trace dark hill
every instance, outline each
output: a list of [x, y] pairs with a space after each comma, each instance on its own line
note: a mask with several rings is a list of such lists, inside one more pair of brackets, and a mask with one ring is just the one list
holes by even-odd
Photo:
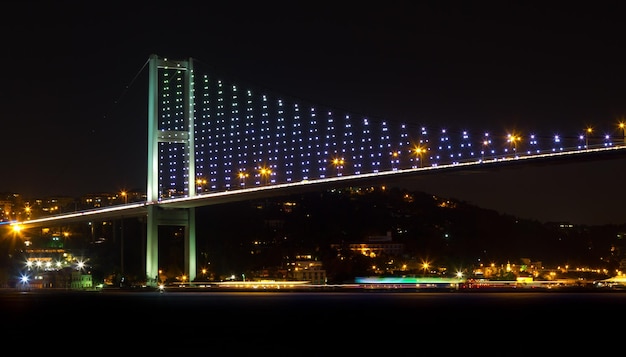
[[[324, 262], [327, 270], [336, 265], [333, 261], [338, 255], [337, 249], [330, 247], [350, 243], [365, 242], [371, 236], [383, 236], [390, 234], [393, 242], [404, 244], [404, 253], [398, 257], [386, 257], [398, 260], [411, 260], [428, 259], [447, 266], [474, 266], [482, 263], [517, 264], [523, 257], [547, 266], [578, 265], [604, 266], [610, 269], [616, 268], [621, 258], [621, 232], [626, 231], [626, 227], [608, 226], [592, 227], [540, 222], [520, 219], [451, 199], [394, 188], [390, 189], [353, 187], [345, 189], [295, 195], [262, 200], [203, 207], [197, 209], [197, 241], [200, 265], [210, 263], [212, 270], [219, 275], [255, 270], [279, 269], [288, 260], [298, 255], [306, 254]], [[355, 264], [367, 267], [372, 263], [359, 257]], [[330, 277], [333, 271], [326, 271]]]

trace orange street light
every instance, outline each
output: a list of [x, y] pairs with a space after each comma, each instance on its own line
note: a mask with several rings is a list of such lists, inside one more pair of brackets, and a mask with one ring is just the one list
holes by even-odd
[[521, 137], [513, 134], [508, 134], [508, 140], [511, 144], [513, 146], [513, 150], [517, 155], [517, 144], [520, 140], [521, 142]]
[[12, 224], [12, 229], [15, 234], [19, 234], [21, 232], [22, 228], [22, 226], [21, 225], [16, 223], [17, 224]]
[[392, 170], [395, 170], [396, 168], [396, 164], [397, 164], [399, 160], [400, 152], [399, 151], [395, 151], [391, 153], [392, 162], [391, 160], [392, 166]]
[[414, 150], [415, 153], [418, 158], [420, 165], [419, 165], [421, 169], [423, 166], [423, 156], [426, 151], [426, 148], [419, 147], [415, 147]]
[[238, 176], [241, 182], [240, 181], [240, 186], [243, 188], [245, 188], [245, 181], [248, 176], [247, 172], [241, 171], [238, 174]]
[[198, 189], [198, 193], [200, 193], [204, 191], [204, 184], [205, 186], [207, 182], [206, 179], [200, 178], [199, 177], [196, 181], [196, 183], [198, 186], [197, 191]]
[[488, 139], [484, 139], [483, 144], [482, 142], [483, 147], [481, 151], [481, 161], [485, 161], [484, 160], [485, 151], [487, 150], [490, 143], [490, 141]]
[[272, 172], [270, 169], [266, 168], [262, 168], [261, 167], [260, 172], [262, 179], [265, 178], [266, 184], [269, 184], [270, 182], [270, 177], [272, 173]]
[[345, 162], [346, 161], [342, 158], [334, 158], [332, 161], [332, 163], [335, 167], [337, 172], [337, 176], [341, 176], [341, 169], [342, 169]]
[[424, 273], [423, 272], [424, 276], [425, 276], [430, 266], [431, 265], [427, 262], [424, 262], [422, 265], [422, 266]]

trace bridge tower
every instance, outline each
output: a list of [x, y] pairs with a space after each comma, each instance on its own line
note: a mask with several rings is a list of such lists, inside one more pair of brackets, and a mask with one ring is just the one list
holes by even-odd
[[[160, 171], [162, 156], [159, 152], [161, 148], [171, 144], [180, 145], [183, 150], [183, 158], [185, 165], [185, 194], [189, 196], [195, 196], [195, 174], [193, 82], [193, 64], [191, 58], [187, 61], [179, 61], [160, 58], [156, 55], [151, 55], [149, 60], [148, 129], [148, 147], [147, 202], [157, 203], [166, 192], [160, 183]], [[159, 226], [184, 226], [184, 272], [190, 282], [196, 278], [196, 249], [195, 208], [163, 208], [156, 204], [148, 205], [146, 240], [146, 277], [148, 286], [157, 286], [159, 271], [158, 264]], [[181, 103], [171, 103], [181, 110], [176, 110], [180, 117], [179, 123], [173, 127], [169, 123], [169, 115], [162, 114], [161, 101], [166, 96], [162, 92], [162, 87], [173, 85], [167, 81], [163, 81], [160, 75], [162, 71], [174, 73], [181, 84], [179, 90]]]

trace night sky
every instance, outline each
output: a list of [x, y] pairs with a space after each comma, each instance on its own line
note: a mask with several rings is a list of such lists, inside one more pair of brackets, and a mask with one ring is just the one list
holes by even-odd
[[[17, 192], [30, 198], [52, 195], [79, 196], [86, 193], [138, 189], [145, 190], [147, 163], [147, 62], [150, 54], [177, 59], [193, 58], [220, 74], [276, 92], [364, 116], [437, 127], [456, 127], [480, 132], [527, 128], [548, 132], [579, 131], [588, 126], [610, 129], [626, 116], [626, 31], [623, 23], [626, 7], [619, 1], [589, 2], [497, 1], [491, 2], [403, 1], [346, 5], [335, 2], [230, 2], [184, 1], [159, 6], [157, 2], [65, 2], [9, 1], [3, 3], [2, 44], [1, 139], [3, 158], [0, 174], [0, 192]], [[589, 224], [626, 223], [626, 158], [604, 161], [420, 178], [407, 183], [409, 188], [458, 199], [523, 218]]]

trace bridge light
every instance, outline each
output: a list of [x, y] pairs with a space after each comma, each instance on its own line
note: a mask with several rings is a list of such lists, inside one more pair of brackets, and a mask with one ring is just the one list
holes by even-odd
[[196, 178], [196, 183], [198, 187], [197, 186], [198, 193], [202, 193], [204, 190], [204, 186], [206, 185], [207, 181], [206, 179], [202, 178], [198, 178], [197, 180]]
[[265, 179], [265, 184], [269, 184], [270, 182], [270, 177], [272, 173], [271, 169], [267, 168], [261, 168], [260, 171], [260, 173], [262, 180]]
[[344, 158], [334, 158], [332, 161], [333, 166], [335, 166], [337, 172], [337, 176], [341, 176], [341, 171], [343, 168], [343, 164], [344, 166], [345, 162]]
[[391, 162], [392, 170], [396, 170], [397, 169], [396, 164], [400, 163], [399, 162], [398, 157], [399, 159], [400, 152], [398, 151], [393, 151], [391, 154], [392, 160]]
[[517, 154], [517, 144], [520, 140], [521, 142], [521, 137], [517, 135], [513, 134], [508, 134], [507, 136], [508, 140], [507, 141], [512, 145], [514, 153]]
[[241, 182], [240, 181], [240, 185], [242, 188], [246, 188], [245, 187], [246, 182], [245, 182], [248, 175], [246, 172], [242, 171], [241, 170], [238, 174], [238, 176]]
[[589, 147], [588, 143], [589, 139], [589, 136], [592, 134], [593, 130], [591, 127], [589, 127], [586, 129], [585, 142], [585, 148], [588, 149]]
[[413, 150], [418, 158], [420, 166], [419, 164], [420, 169], [422, 166], [423, 168], [423, 157], [424, 153], [428, 150], [424, 147], [415, 146]]

